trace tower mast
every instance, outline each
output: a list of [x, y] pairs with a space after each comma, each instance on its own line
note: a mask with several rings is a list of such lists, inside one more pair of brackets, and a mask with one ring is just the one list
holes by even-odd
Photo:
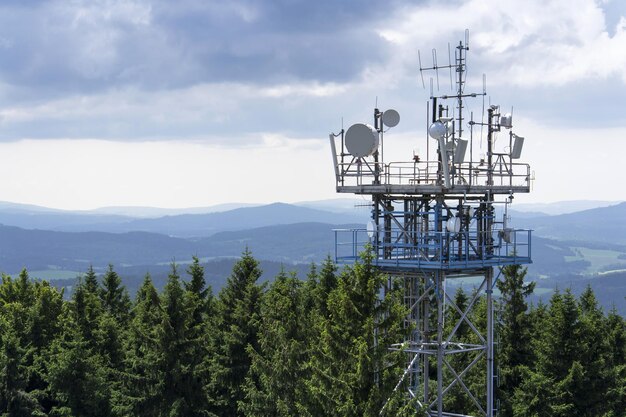
[[[437, 64], [435, 50], [431, 67], [420, 67], [420, 73], [442, 70], [455, 71], [456, 94], [437, 96], [431, 91], [432, 109], [427, 121], [429, 136], [437, 142], [437, 160], [394, 162], [383, 161], [383, 125], [390, 129], [399, 123], [399, 114], [394, 110], [375, 110], [373, 126], [359, 123], [330, 136], [335, 171], [337, 192], [371, 196], [372, 203], [371, 219], [366, 229], [335, 230], [336, 262], [346, 264], [358, 262], [358, 249], [370, 244], [374, 254], [374, 264], [382, 271], [404, 283], [406, 301], [409, 312], [405, 321], [409, 336], [389, 348], [407, 352], [406, 368], [400, 376], [395, 390], [404, 389], [416, 406], [416, 414], [425, 413], [431, 417], [466, 416], [459, 411], [445, 409], [445, 398], [454, 390], [460, 391], [469, 399], [475, 416], [493, 417], [495, 410], [494, 387], [494, 345], [493, 290], [496, 279], [494, 268], [509, 265], [531, 263], [531, 230], [508, 228], [507, 221], [496, 219], [495, 206], [508, 204], [515, 193], [530, 193], [530, 165], [518, 162], [524, 139], [511, 131], [508, 151], [496, 152], [493, 137], [503, 129], [513, 129], [511, 115], [501, 115], [498, 105], [489, 107], [487, 123], [469, 121], [469, 128], [486, 126], [488, 133], [487, 162], [465, 161], [468, 142], [471, 154], [473, 135], [467, 140], [463, 138], [464, 99], [487, 95], [484, 86], [482, 93], [465, 93], [466, 61], [469, 37], [466, 31], [465, 41], [456, 46], [455, 61], [443, 66]], [[457, 306], [445, 283], [469, 277], [480, 278], [480, 285], [465, 307]], [[483, 387], [477, 390], [465, 382], [472, 370], [484, 366], [486, 378]], [[481, 297], [485, 299], [486, 331], [470, 318]], [[450, 99], [456, 101], [456, 116], [449, 117], [447, 108], [441, 104]], [[460, 326], [469, 328], [472, 337], [468, 339], [459, 335]], [[453, 327], [443, 325], [446, 317], [454, 317]], [[435, 384], [430, 381], [435, 369]]]

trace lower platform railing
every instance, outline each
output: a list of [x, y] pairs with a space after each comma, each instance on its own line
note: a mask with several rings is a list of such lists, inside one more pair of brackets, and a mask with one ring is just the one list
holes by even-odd
[[380, 267], [417, 269], [458, 270], [516, 264], [531, 264], [531, 230], [523, 229], [513, 229], [495, 230], [490, 233], [478, 233], [474, 231], [448, 232], [409, 233], [398, 231], [371, 233], [364, 229], [335, 229], [335, 261], [340, 264], [354, 263], [369, 243], [374, 253], [374, 263]]

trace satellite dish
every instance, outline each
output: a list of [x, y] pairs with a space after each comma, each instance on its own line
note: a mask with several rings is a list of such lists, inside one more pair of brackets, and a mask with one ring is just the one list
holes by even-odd
[[394, 127], [398, 124], [400, 120], [400, 116], [398, 112], [393, 109], [389, 109], [385, 111], [384, 112], [382, 116], [382, 121], [385, 126], [390, 127], [388, 128]]
[[439, 139], [444, 138], [447, 132], [447, 126], [443, 123], [440, 121], [436, 121], [431, 124], [428, 129], [428, 132], [432, 139]]
[[367, 233], [369, 238], [372, 239], [376, 233], [377, 231], [377, 224], [373, 221], [369, 221], [367, 225]]
[[346, 131], [345, 138], [345, 145], [350, 154], [356, 157], [361, 158], [372, 155], [378, 148], [379, 142], [379, 136], [377, 131], [371, 125], [358, 123], [353, 125]]
[[460, 230], [461, 224], [461, 220], [459, 217], [455, 216], [450, 218], [449, 218], [446, 224], [446, 226], [447, 230], [451, 233], [458, 233]]

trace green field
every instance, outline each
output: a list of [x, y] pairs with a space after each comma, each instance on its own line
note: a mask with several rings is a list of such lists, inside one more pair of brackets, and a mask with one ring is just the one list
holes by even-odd
[[566, 261], [571, 261], [586, 260], [592, 264], [585, 270], [586, 273], [593, 274], [614, 269], [626, 269], [626, 262], [618, 257], [624, 253], [612, 250], [605, 250], [593, 249], [582, 247], [572, 247], [571, 249], [577, 254], [574, 256], [565, 256]]
[[[61, 279], [70, 279], [75, 278], [81, 274], [81, 272], [64, 270], [49, 269], [45, 270], [27, 271], [30, 277], [49, 281]], [[14, 274], [15, 277], [19, 274]]]

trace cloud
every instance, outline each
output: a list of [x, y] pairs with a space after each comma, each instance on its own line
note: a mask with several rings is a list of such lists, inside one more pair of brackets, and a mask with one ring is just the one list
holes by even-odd
[[123, 141], [203, 139], [217, 143], [225, 142], [234, 147], [247, 145], [249, 141], [262, 140], [260, 132], [292, 133], [296, 136], [306, 136], [314, 126], [320, 126], [316, 118], [306, 116], [307, 109], [313, 115], [316, 107], [322, 109], [328, 99], [335, 98], [345, 92], [349, 85], [332, 83], [308, 82], [304, 83], [256, 86], [240, 83], [206, 83], [179, 89], [148, 91], [132, 87], [117, 89], [98, 94], [82, 95], [70, 95], [62, 98], [33, 103], [0, 107], [0, 141], [18, 140], [22, 138], [96, 138]]
[[[268, 132], [293, 137], [322, 137], [345, 119], [346, 124], [370, 120], [373, 103], [398, 109], [403, 115], [424, 113], [422, 106], [429, 93], [421, 89], [416, 51], [419, 47], [426, 65], [431, 47], [439, 48], [440, 62], [447, 62], [447, 41], [461, 38], [465, 27], [471, 28], [468, 88], [480, 91], [482, 71], [487, 73], [489, 91], [497, 102], [514, 104], [520, 112], [553, 123], [620, 123], [626, 116], [586, 105], [601, 100], [610, 90], [624, 88], [626, 77], [626, 21], [613, 15], [620, 2], [598, 3], [592, 0], [515, 1], [504, 0], [496, 4], [483, 0], [436, 2], [391, 1], [382, 6], [363, 0], [345, 2], [290, 0], [268, 2], [260, 0], [184, 0], [177, 2], [162, 0], [58, 0], [46, 2], [2, 2], [0, 14], [0, 140], [9, 141], [24, 138], [97, 138], [122, 141], [201, 139], [243, 147]], [[404, 121], [398, 129], [419, 129], [420, 123]], [[570, 114], [580, 114], [591, 110], [589, 117], [568, 118]], [[618, 93], [614, 103], [626, 103]], [[614, 30], [608, 28], [609, 9]], [[442, 90], [448, 81], [442, 72]], [[472, 110], [480, 112], [480, 102]]]
[[[513, 84], [527, 87], [542, 86], [562, 86], [582, 80], [604, 79], [614, 76], [620, 77], [626, 84], [626, 20], [622, 14], [613, 27], [608, 28], [605, 10], [602, 4], [592, 0], [530, 0], [526, 1], [504, 0], [495, 3], [484, 0], [469, 0], [461, 3], [434, 3], [427, 6], [408, 6], [379, 28], [379, 35], [397, 48], [393, 55], [402, 60], [414, 60], [414, 55], [407, 53], [418, 45], [432, 45], [439, 48], [440, 63], [448, 64], [447, 49], [441, 40], [451, 40], [462, 37], [461, 28], [471, 28], [471, 59], [490, 70], [490, 81], [498, 85]], [[430, 65], [430, 50], [427, 48], [426, 63]]]
[[91, 1], [57, 1], [36, 3], [30, 7], [3, 3], [0, 7], [0, 24], [2, 28], [2, 37], [7, 45], [2, 51], [3, 60], [9, 65], [2, 65], [2, 76], [4, 81], [15, 85], [25, 90], [23, 96], [14, 98], [41, 98], [49, 95], [80, 91], [82, 92], [99, 90], [120, 79], [124, 68], [123, 47], [142, 37], [150, 23], [150, 9], [148, 5], [135, 1], [95, 0]]
[[[429, 146], [425, 131], [428, 88], [422, 90], [416, 50], [421, 49], [424, 64], [428, 66], [431, 47], [438, 48], [440, 63], [447, 63], [447, 41], [455, 45], [467, 27], [471, 30], [467, 89], [480, 92], [482, 73], [487, 73], [489, 97], [484, 101], [515, 107], [516, 131], [528, 138], [525, 152], [540, 178], [547, 178], [556, 166], [584, 161], [592, 171], [598, 162], [585, 157], [590, 136], [604, 141], [603, 152], [618, 145], [615, 138], [623, 136], [626, 100], [626, 7], [624, 1], [564, 0], [509, 0], [393, 1], [279, 0], [69, 0], [31, 1], [4, 0], [0, 5], [0, 152], [6, 162], [0, 170], [15, 180], [3, 183], [0, 198], [68, 207], [117, 204], [194, 205], [241, 200], [241, 192], [249, 193], [250, 201], [324, 198], [333, 194], [327, 134], [357, 122], [371, 122], [373, 107], [397, 109], [402, 122], [385, 136], [385, 160], [409, 161], [414, 150], [423, 155]], [[602, 177], [607, 179], [621, 152], [602, 157], [595, 148], [591, 158], [603, 158]], [[556, 175], [538, 185], [537, 195], [549, 199], [558, 179]], [[467, 101], [466, 114], [479, 119], [483, 101]], [[562, 198], [576, 198], [578, 177], [562, 188]], [[246, 167], [225, 181], [219, 175], [239, 165]], [[554, 153], [565, 149], [571, 153], [566, 163], [555, 160]], [[447, 73], [440, 72], [441, 95], [448, 91]], [[211, 195], [191, 194], [208, 185]], [[110, 175], [111, 162], [121, 169]], [[607, 192], [599, 185], [594, 192]], [[59, 193], [57, 184], [67, 184]]]
[[[26, 88], [38, 88], [40, 97], [100, 91], [113, 87], [130, 86], [151, 90], [183, 88], [196, 84], [222, 82], [243, 82], [255, 84], [316, 81], [322, 83], [350, 80], [361, 72], [365, 63], [383, 59], [385, 53], [370, 25], [381, 17], [367, 1], [335, 2], [328, 0], [312, 2], [303, 0], [276, 2], [234, 0], [230, 1], [166, 0], [57, 0], [25, 4], [4, 2], [0, 7], [0, 50], [6, 63], [1, 69], [3, 81]], [[23, 98], [29, 98], [29, 91], [24, 91]]]
[[[626, 106], [626, 4], [619, 1], [598, 2], [594, 0], [531, 0], [525, 1], [503, 0], [496, 3], [484, 0], [468, 0], [460, 2], [431, 2], [425, 5], [407, 4], [376, 27], [380, 37], [387, 41], [391, 58], [386, 65], [372, 68], [371, 79], [387, 79], [406, 85], [419, 85], [417, 50], [421, 50], [423, 66], [431, 66], [431, 48], [437, 48], [440, 65], [448, 65], [448, 40], [452, 46], [452, 59], [456, 42], [464, 37], [463, 28], [470, 28], [470, 50], [468, 56], [468, 75], [466, 89], [479, 93], [482, 88], [482, 73], [487, 75], [488, 101], [515, 107], [516, 111], [552, 126], [591, 128], [598, 125], [617, 126], [626, 122], [626, 114], [617, 110]], [[446, 94], [449, 90], [448, 72], [443, 70], [439, 72], [441, 90], [437, 94]], [[428, 91], [428, 79], [436, 75], [432, 72], [425, 72], [424, 76]], [[473, 110], [479, 113], [481, 108], [480, 102]]]

